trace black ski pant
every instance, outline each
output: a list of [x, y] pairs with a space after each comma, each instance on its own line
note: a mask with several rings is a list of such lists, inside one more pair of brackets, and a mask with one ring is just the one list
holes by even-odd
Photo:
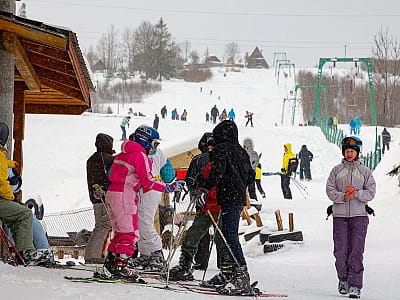
[[257, 200], [256, 190], [255, 186], [255, 182], [254, 181], [248, 185], [249, 196], [251, 200], [252, 199]]
[[284, 198], [287, 199], [292, 199], [292, 195], [289, 185], [290, 187], [290, 176], [285, 175], [281, 174], [281, 187], [283, 194]]
[[261, 195], [265, 195], [265, 193], [262, 187], [261, 183], [261, 179], [256, 179], [255, 181], [257, 188]]
[[310, 164], [309, 163], [307, 164], [301, 164], [300, 162], [300, 178], [301, 180], [305, 178], [306, 179], [312, 179], [311, 176]]

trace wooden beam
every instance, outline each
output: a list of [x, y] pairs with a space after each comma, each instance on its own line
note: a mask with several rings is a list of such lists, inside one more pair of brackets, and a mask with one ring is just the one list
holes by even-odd
[[70, 59], [66, 50], [54, 47], [38, 42], [30, 40], [28, 40], [20, 38], [20, 40], [24, 48], [27, 52], [39, 54], [65, 63], [70, 63]]
[[40, 81], [26, 53], [16, 35], [16, 34], [8, 32], [3, 32], [2, 34], [4, 43], [3, 43], [7, 50], [15, 55], [15, 64], [18, 71], [21, 76], [26, 83], [29, 89], [34, 90], [40, 90]]
[[25, 108], [26, 113], [35, 114], [62, 114], [79, 115], [86, 111], [88, 107], [87, 105], [49, 105], [47, 106], [43, 104], [32, 104], [26, 103]]
[[28, 51], [27, 53], [30, 59], [30, 60], [34, 66], [39, 66], [43, 68], [48, 68], [58, 72], [62, 74], [63, 75], [75, 77], [75, 73], [72, 64], [63, 61], [59, 61], [52, 57], [46, 56], [40, 55], [42, 54], [30, 52]]
[[45, 44], [51, 45], [58, 48], [66, 49], [67, 45], [67, 37], [61, 34], [49, 33], [35, 29], [31, 28], [27, 25], [18, 24], [8, 20], [0, 19], [0, 31], [6, 31], [15, 33], [19, 36], [28, 39], [41, 42]]
[[67, 76], [51, 69], [51, 64], [46, 67], [35, 65], [35, 69], [38, 75], [41, 80], [45, 79], [53, 81], [75, 90], [80, 91], [81, 89], [80, 90], [79, 84], [76, 78], [77, 77]]
[[73, 89], [59, 82], [51, 80], [47, 78], [42, 78], [41, 81], [43, 84], [67, 96], [74, 98], [83, 102], [85, 102], [81, 92], [79, 90]]

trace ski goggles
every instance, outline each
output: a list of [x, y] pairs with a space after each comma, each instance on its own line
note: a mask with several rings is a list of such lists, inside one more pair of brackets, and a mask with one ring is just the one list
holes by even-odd
[[343, 146], [346, 145], [350, 145], [360, 147], [362, 146], [362, 142], [361, 140], [357, 140], [351, 137], [347, 137], [342, 140], [342, 144]]

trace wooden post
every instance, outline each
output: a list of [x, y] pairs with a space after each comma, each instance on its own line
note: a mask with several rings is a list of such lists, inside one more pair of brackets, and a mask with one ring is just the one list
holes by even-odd
[[257, 227], [263, 227], [263, 224], [261, 218], [258, 213], [257, 213], [253, 215], [254, 220], [255, 219]]
[[247, 209], [248, 208], [244, 207], [241, 213], [242, 218], [246, 220], [249, 226], [250, 224], [251, 226], [252, 221], [247, 211]]
[[77, 250], [73, 250], [72, 257], [72, 258], [77, 259], [79, 258], [79, 251]]
[[289, 213], [289, 231], [292, 232], [294, 231], [294, 224], [293, 217], [293, 213]]
[[59, 250], [57, 253], [57, 258], [59, 259], [63, 259], [64, 257], [64, 251], [63, 250]]
[[280, 210], [276, 210], [275, 213], [277, 224], [278, 231], [283, 231], [283, 227], [282, 220], [280, 213]]

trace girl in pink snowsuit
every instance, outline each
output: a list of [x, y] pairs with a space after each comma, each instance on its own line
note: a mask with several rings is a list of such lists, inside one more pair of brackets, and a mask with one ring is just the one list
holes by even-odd
[[125, 140], [121, 146], [121, 153], [115, 156], [109, 179], [111, 183], [107, 191], [106, 198], [106, 202], [110, 217], [112, 227], [114, 232], [114, 236], [109, 245], [108, 250], [116, 254], [126, 254], [131, 257], [135, 249], [135, 245], [139, 238], [137, 207], [139, 199], [138, 191], [142, 187], [162, 192], [165, 190], [166, 184], [155, 179], [151, 174], [152, 168], [151, 160], [147, 156], [145, 147], [136, 142]]

